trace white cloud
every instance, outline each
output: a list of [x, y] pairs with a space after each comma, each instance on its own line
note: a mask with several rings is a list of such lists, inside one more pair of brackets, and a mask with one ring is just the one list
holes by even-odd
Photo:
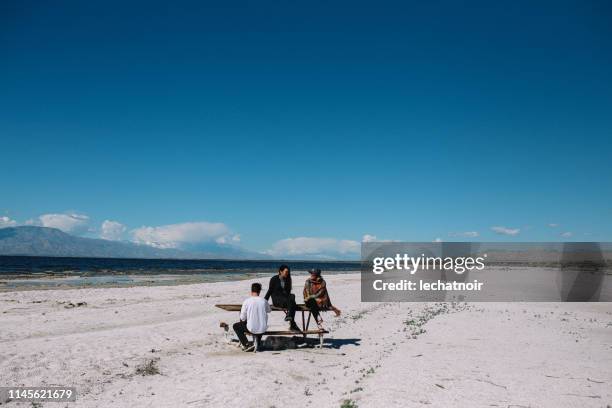
[[185, 223], [173, 224], [155, 227], [145, 226], [130, 231], [134, 242], [160, 248], [179, 248], [185, 244], [194, 244], [208, 242], [215, 242], [223, 244], [231, 241], [236, 242], [240, 240], [239, 235], [233, 235], [228, 227], [222, 223], [196, 222], [189, 222]]
[[433, 242], [440, 243], [438, 242], [443, 242], [441, 238], [437, 237], [438, 238], [435, 238]]
[[521, 229], [517, 228], [509, 228], [502, 226], [495, 226], [490, 229], [498, 234], [503, 235], [515, 236], [519, 234]]
[[[89, 217], [85, 215], [73, 213], [68, 213], [66, 214], [44, 214], [39, 217], [40, 226], [41, 225], [45, 227], [56, 228], [68, 233], [79, 234], [87, 232], [89, 220]], [[37, 222], [33, 222], [32, 225], [37, 225]]]
[[384, 239], [378, 239], [378, 237], [376, 235], [366, 234], [364, 235], [363, 236], [361, 242], [367, 243], [368, 242], [397, 242], [399, 241]]
[[547, 225], [551, 228], [555, 228], [559, 226], [559, 224], [555, 223], [550, 223]]
[[109, 220], [105, 220], [101, 226], [100, 238], [108, 240], [114, 240], [112, 241], [121, 240], [123, 236], [127, 229], [126, 226], [116, 221]]
[[573, 234], [572, 232], [566, 231], [568, 232], [564, 232], [559, 235], [564, 238], [568, 238], [572, 236]]
[[215, 239], [215, 243], [216, 242], [220, 244], [225, 244], [234, 243], [236, 244], [240, 242], [241, 238], [239, 234], [234, 234], [236, 235], [228, 235], [219, 237]]
[[459, 237], [474, 238], [479, 237], [479, 233], [476, 231], [467, 231], [465, 232], [450, 232], [448, 235], [451, 237]]
[[377, 237], [375, 235], [365, 234], [362, 238], [362, 242], [373, 242], [377, 241]]
[[351, 240], [340, 240], [332, 238], [306, 237], [297, 237], [295, 238], [289, 238], [278, 241], [266, 253], [273, 256], [311, 256], [332, 258], [336, 256], [356, 255], [360, 253], [360, 242]]
[[13, 220], [6, 216], [2, 216], [1, 218], [0, 216], [0, 228], [2, 228], [13, 227], [17, 225], [17, 221]]

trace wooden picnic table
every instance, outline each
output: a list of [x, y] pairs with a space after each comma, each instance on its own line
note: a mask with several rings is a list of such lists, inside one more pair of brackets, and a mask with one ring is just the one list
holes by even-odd
[[[273, 335], [284, 336], [293, 335], [291, 336], [301, 335], [305, 338], [309, 335], [319, 335], [320, 347], [322, 347], [323, 341], [323, 335], [329, 333], [329, 331], [322, 329], [316, 329], [310, 330], [309, 327], [312, 314], [309, 308], [304, 304], [296, 304], [296, 311], [301, 312], [302, 330], [299, 332], [288, 330], [281, 330], [267, 331], [261, 335]], [[240, 312], [242, 305], [240, 304], [216, 304], [215, 306], [226, 311]], [[273, 312], [274, 311], [281, 311], [287, 313], [287, 309], [270, 305]], [[307, 319], [304, 314], [308, 313]]]

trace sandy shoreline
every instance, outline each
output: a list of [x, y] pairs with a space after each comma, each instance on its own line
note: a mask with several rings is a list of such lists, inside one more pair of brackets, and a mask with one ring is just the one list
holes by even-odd
[[[0, 292], [0, 384], [13, 386], [68, 385], [78, 387], [77, 403], [43, 405], [79, 407], [261, 407], [306, 406], [339, 407], [347, 399], [362, 407], [393, 406], [404, 407], [437, 406], [560, 407], [586, 406], [603, 407], [612, 404], [612, 305], [608, 303], [476, 303], [466, 306], [413, 303], [360, 303], [359, 274], [327, 276], [333, 302], [345, 312], [340, 319], [326, 314], [326, 324], [331, 332], [322, 350], [307, 347], [246, 354], [227, 342], [218, 322], [235, 322], [237, 315], [215, 308], [214, 303], [238, 303], [245, 297], [250, 280], [171, 286]], [[153, 359], [161, 374], [142, 376], [136, 370]], [[272, 327], [285, 328], [280, 312], [272, 317]], [[11, 402], [8, 406], [23, 405]]]

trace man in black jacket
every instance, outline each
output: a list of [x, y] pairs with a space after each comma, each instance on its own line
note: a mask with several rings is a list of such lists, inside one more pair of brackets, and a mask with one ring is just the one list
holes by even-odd
[[274, 306], [283, 308], [287, 310], [287, 315], [284, 320], [290, 322], [290, 330], [296, 331], [300, 331], [299, 327], [295, 324], [294, 319], [296, 308], [295, 295], [291, 294], [292, 280], [291, 282], [290, 270], [288, 266], [283, 264], [279, 268], [278, 275], [273, 276], [270, 281], [268, 290], [264, 297], [267, 301], [272, 296], [272, 302]]

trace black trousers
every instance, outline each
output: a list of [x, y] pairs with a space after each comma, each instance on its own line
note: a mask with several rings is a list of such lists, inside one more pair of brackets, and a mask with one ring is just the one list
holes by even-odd
[[295, 295], [293, 293], [289, 295], [272, 295], [272, 302], [274, 306], [283, 308], [287, 310], [287, 316], [292, 320], [294, 320], [296, 309]]
[[311, 299], [309, 299], [305, 301], [305, 305], [309, 308], [315, 320], [318, 320], [319, 316], [320, 308], [317, 303], [315, 299], [309, 298]]
[[[247, 326], [247, 322], [245, 321], [241, 321], [233, 324], [233, 328], [239, 339], [241, 344], [246, 347], [248, 344], [248, 340], [246, 334], [246, 332], [248, 332]], [[262, 335], [260, 334], [256, 334], [257, 338], [261, 340]]]

